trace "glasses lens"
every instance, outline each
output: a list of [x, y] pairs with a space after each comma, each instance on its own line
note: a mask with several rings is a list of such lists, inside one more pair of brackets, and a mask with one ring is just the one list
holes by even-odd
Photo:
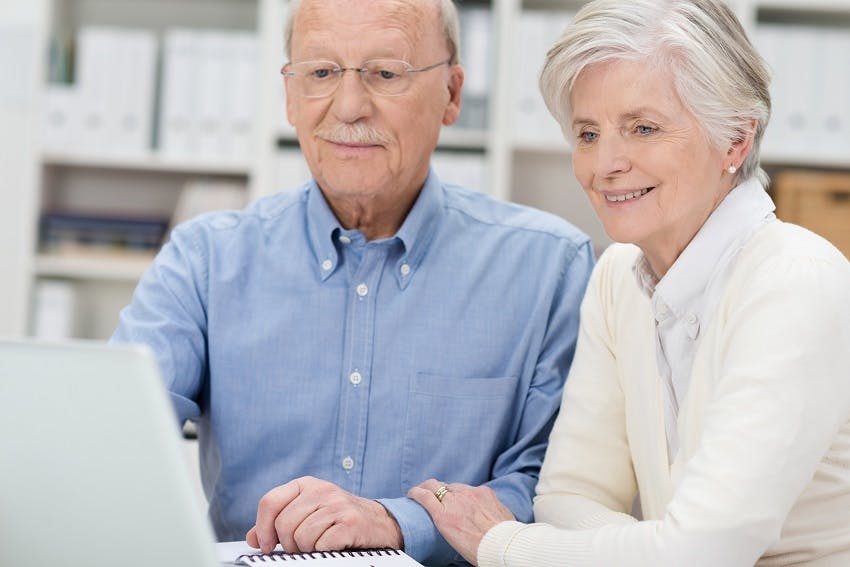
[[340, 77], [339, 66], [333, 62], [325, 61], [307, 61], [298, 63], [292, 64], [292, 70], [297, 88], [304, 96], [311, 97], [324, 96], [331, 93], [334, 89]]
[[379, 94], [392, 96], [402, 94], [410, 85], [411, 77], [408, 72], [412, 67], [405, 62], [399, 60], [385, 59], [376, 59], [365, 62], [363, 66], [365, 70], [363, 78], [370, 89]]

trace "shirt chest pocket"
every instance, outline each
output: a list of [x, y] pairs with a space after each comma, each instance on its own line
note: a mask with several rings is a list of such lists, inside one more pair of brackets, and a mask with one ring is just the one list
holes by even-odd
[[448, 482], [460, 482], [479, 484], [489, 480], [493, 463], [498, 455], [512, 442], [509, 437], [515, 417], [516, 406], [518, 377], [470, 378], [450, 377], [424, 373], [413, 375], [409, 393], [407, 419], [405, 423], [401, 475], [403, 492], [431, 477]]

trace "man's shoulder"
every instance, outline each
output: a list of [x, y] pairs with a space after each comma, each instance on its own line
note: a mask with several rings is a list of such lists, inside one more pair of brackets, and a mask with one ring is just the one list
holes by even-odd
[[499, 231], [522, 233], [530, 237], [554, 238], [568, 241], [577, 247], [585, 244], [590, 240], [586, 234], [564, 219], [553, 214], [536, 209], [532, 207], [515, 203], [501, 201], [489, 195], [450, 184], [444, 184], [447, 209], [457, 212], [467, 221]]
[[300, 214], [306, 200], [306, 192], [302, 189], [289, 192], [283, 192], [259, 198], [240, 210], [223, 210], [213, 211], [201, 214], [182, 224], [178, 227], [179, 231], [216, 233], [237, 231], [250, 227], [264, 226], [270, 222], [290, 214]]

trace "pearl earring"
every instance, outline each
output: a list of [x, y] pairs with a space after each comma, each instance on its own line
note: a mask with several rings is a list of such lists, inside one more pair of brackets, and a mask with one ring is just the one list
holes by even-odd
[[733, 174], [735, 174], [737, 170], [735, 166], [734, 165], [730, 165], [727, 169], [728, 173]]

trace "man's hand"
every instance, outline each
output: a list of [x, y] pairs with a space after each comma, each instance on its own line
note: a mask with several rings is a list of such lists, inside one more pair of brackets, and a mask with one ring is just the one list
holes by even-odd
[[403, 538], [397, 522], [380, 503], [353, 495], [331, 483], [311, 477], [302, 477], [270, 490], [259, 501], [256, 523], [246, 535], [246, 542], [253, 547], [259, 548], [265, 553], [271, 552], [279, 541], [288, 553], [340, 550], [351, 548], [386, 548], [403, 549]]

